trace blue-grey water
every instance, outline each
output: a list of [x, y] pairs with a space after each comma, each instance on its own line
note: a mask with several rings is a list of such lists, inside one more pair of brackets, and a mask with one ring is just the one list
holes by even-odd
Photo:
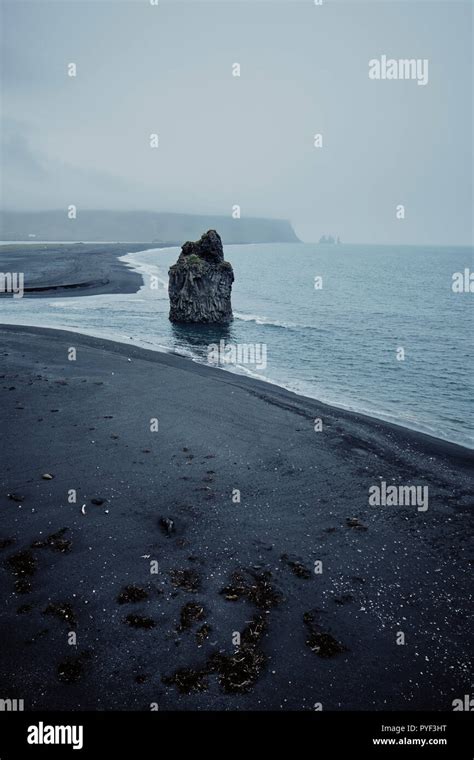
[[[127, 255], [126, 262], [144, 276], [144, 286], [137, 294], [56, 298], [0, 299], [0, 322], [56, 327], [105, 337], [153, 349], [176, 351], [207, 364], [209, 343], [265, 345], [267, 366], [259, 368], [252, 364], [224, 365], [226, 369], [262, 378], [295, 391], [341, 407], [359, 411], [468, 446], [474, 446], [469, 406], [472, 388], [472, 292], [455, 293], [452, 288], [453, 273], [473, 268], [473, 248], [294, 244], [257, 244], [225, 247], [226, 257], [232, 264], [236, 275], [232, 297], [235, 320], [228, 329], [172, 326], [168, 321], [167, 270], [176, 260], [179, 249], [150, 250]], [[322, 288], [315, 288], [315, 277], [322, 277]]]

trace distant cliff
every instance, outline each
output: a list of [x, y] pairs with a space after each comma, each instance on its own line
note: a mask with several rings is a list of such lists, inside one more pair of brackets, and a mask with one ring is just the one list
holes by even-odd
[[113, 211], [77, 210], [77, 219], [68, 219], [66, 209], [58, 211], [24, 212], [0, 211], [0, 240], [92, 241], [176, 243], [183, 240], [191, 240], [199, 238], [203, 229], [219, 229], [227, 244], [270, 242], [300, 242], [289, 221], [263, 218], [243, 218], [236, 220], [228, 216], [163, 213], [132, 211]]

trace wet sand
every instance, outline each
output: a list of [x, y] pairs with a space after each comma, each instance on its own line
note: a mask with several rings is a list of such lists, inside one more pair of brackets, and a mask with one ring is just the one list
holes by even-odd
[[[186, 359], [65, 332], [35, 328], [1, 327], [1, 382], [0, 569], [2, 649], [0, 668], [1, 697], [24, 698], [26, 709], [149, 710], [154, 703], [162, 710], [311, 710], [320, 702], [324, 710], [452, 710], [452, 701], [469, 692], [469, 652], [472, 645], [465, 615], [471, 598], [469, 554], [472, 452], [421, 434], [318, 403], [264, 383], [192, 363]], [[369, 487], [380, 483], [429, 486], [429, 508], [423, 513], [414, 506], [369, 506]], [[314, 418], [322, 419], [323, 431], [314, 431]], [[76, 361], [67, 360], [70, 347], [77, 349]]]

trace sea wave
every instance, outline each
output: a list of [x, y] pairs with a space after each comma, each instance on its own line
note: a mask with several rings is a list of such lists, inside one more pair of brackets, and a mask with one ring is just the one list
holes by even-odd
[[273, 320], [266, 317], [259, 317], [258, 314], [242, 314], [242, 312], [234, 311], [234, 319], [238, 319], [242, 322], [254, 322], [258, 325], [269, 325], [269, 327], [299, 327], [299, 325], [292, 324], [291, 322], [280, 322], [277, 320]]
[[285, 321], [273, 320], [267, 317], [239, 312], [233, 311], [234, 319], [245, 322], [252, 322], [258, 325], [279, 328], [287, 330], [306, 331], [329, 332], [323, 328], [313, 325], [300, 323], [296, 323], [289, 321]]
[[272, 327], [278, 327], [288, 329], [300, 329], [311, 328], [311, 326], [299, 325], [295, 323], [272, 320], [266, 317], [252, 314], [247, 314], [234, 311], [234, 319], [246, 322], [253, 322], [259, 325], [264, 325]]

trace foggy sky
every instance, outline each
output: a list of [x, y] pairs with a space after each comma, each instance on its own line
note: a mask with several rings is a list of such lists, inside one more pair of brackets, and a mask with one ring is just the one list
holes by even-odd
[[[310, 242], [329, 232], [349, 242], [472, 244], [472, 4], [455, 0], [411, 2], [339, 2], [324, 0], [320, 8], [312, 0], [192, 1], [161, 0], [156, 8], [147, 0], [124, 2], [113, 0], [2, 0], [3, 33], [2, 58], [2, 208], [28, 210], [80, 207], [231, 214], [233, 204], [240, 204], [243, 216], [265, 216], [290, 219], [300, 237]], [[429, 83], [421, 87], [414, 81], [370, 81], [367, 62], [384, 54], [394, 58], [426, 58], [429, 62]], [[149, 148], [150, 133], [159, 133], [160, 148]], [[396, 204], [405, 204], [406, 219], [395, 219]], [[67, 77], [67, 64], [77, 64], [77, 78]], [[313, 147], [314, 133], [323, 134], [323, 148]], [[241, 78], [232, 77], [232, 63], [241, 63]]]

